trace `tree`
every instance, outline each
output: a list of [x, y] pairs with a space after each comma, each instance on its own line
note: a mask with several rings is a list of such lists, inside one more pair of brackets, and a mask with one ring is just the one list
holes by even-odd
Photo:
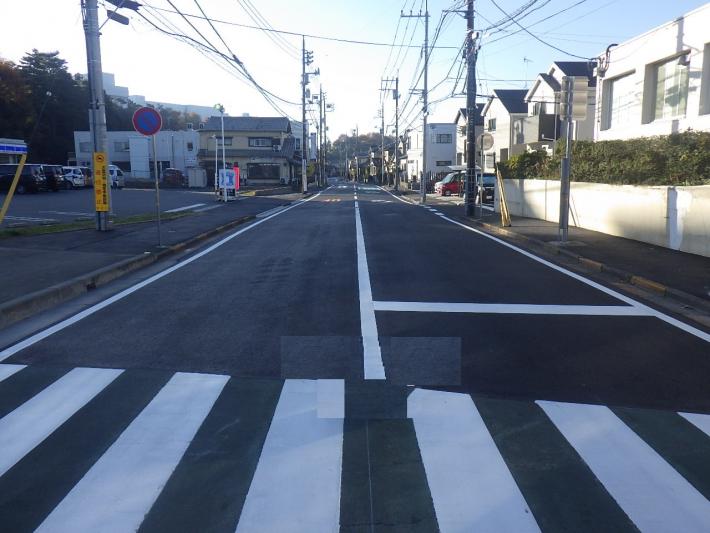
[[14, 63], [8, 61], [0, 60], [0, 137], [25, 139], [31, 130], [34, 119], [34, 110], [32, 105], [30, 88], [25, 81]]
[[197, 124], [201, 123], [201, 117], [195, 113], [177, 111], [177, 110], [160, 105], [155, 108], [157, 109], [161, 115], [163, 122], [162, 130], [182, 130], [187, 129], [187, 124], [189, 123], [193, 124], [193, 128], [197, 129]]

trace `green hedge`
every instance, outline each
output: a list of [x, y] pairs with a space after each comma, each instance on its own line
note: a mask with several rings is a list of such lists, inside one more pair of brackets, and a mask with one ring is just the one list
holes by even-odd
[[[577, 141], [573, 144], [571, 180], [612, 184], [661, 185], [697, 185], [710, 184], [710, 132], [687, 132], [655, 137], [595, 142], [587, 141]], [[508, 161], [498, 164], [504, 178], [523, 179], [559, 179], [560, 160], [565, 146], [560, 142], [553, 157], [549, 157], [544, 151], [531, 152], [512, 157]]]

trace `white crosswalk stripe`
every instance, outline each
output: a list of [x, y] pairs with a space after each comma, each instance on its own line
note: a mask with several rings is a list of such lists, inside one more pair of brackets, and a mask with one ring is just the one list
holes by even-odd
[[0, 476], [4, 473], [114, 380], [123, 370], [83, 368], [76, 368], [0, 420]]
[[572, 404], [542, 401], [538, 403], [640, 530], [646, 532], [660, 532], [676, 531], [706, 533], [710, 524], [710, 502], [705, 498], [647, 444], [629, 428], [605, 406]]
[[150, 508], [228, 380], [228, 376], [177, 373], [170, 381], [74, 488], [44, 521], [37, 531], [58, 532], [99, 531], [108, 532], [136, 531]]
[[[173, 505], [170, 491], [164, 490], [179, 466], [200, 464], [200, 447], [188, 454], [193, 462], [185, 462], [185, 453], [194, 441], [209, 439], [216, 425], [205, 422], [215, 412], [226, 412], [215, 404], [231, 390], [230, 376], [178, 373], [155, 387], [116, 434], [61, 492], [38, 518], [39, 531], [136, 531], [154, 507]], [[247, 436], [254, 451], [235, 516], [214, 518], [241, 532], [338, 531], [349, 487], [344, 476], [345, 441], [354, 442], [346, 430], [346, 387], [341, 380], [288, 380], [271, 384], [269, 419], [264, 418], [260, 437]], [[423, 488], [430, 495], [438, 526], [443, 533], [462, 533], [472, 531], [543, 531], [550, 518], [539, 507], [540, 498], [530, 498], [530, 484], [520, 486], [510, 449], [499, 448], [500, 431], [491, 432], [491, 419], [497, 411], [466, 394], [414, 388], [407, 398], [407, 414], [414, 428], [409, 442], [416, 440], [425, 476]], [[538, 414], [573, 455], [615, 509], [641, 531], [708, 532], [710, 506], [706, 490], [687, 480], [665, 457], [624, 423], [624, 413], [604, 406], [540, 401]], [[105, 423], [111, 425], [111, 406], [100, 392], [110, 387], [123, 370], [76, 368], [62, 376], [0, 419], [0, 482], [11, 467], [13, 477], [32, 464], [23, 458], [92, 400], [92, 409], [106, 410]], [[32, 366], [1, 364], [0, 390], [24, 371], [31, 372]], [[377, 500], [378, 464], [368, 464], [371, 503], [378, 507], [396, 504]], [[677, 413], [707, 434], [710, 414]], [[4, 513], [14, 510], [0, 495], [0, 524]], [[114, 387], [131, 387], [130, 374], [126, 374]], [[687, 425], [695, 439], [705, 436]], [[369, 440], [367, 446], [387, 446], [381, 442]], [[212, 490], [206, 485], [196, 485], [194, 491]], [[49, 454], [54, 444], [49, 440], [43, 445]], [[55, 472], [41, 472], [39, 478], [55, 476]], [[573, 487], [577, 479], [565, 479], [563, 483]], [[526, 454], [524, 446], [514, 453]]]

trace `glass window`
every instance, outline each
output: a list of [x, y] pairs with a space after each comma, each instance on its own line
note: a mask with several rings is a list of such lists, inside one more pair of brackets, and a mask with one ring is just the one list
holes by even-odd
[[620, 125], [629, 121], [631, 117], [631, 111], [634, 107], [635, 101], [633, 77], [632, 73], [603, 82], [605, 89], [604, 100], [604, 114], [601, 128], [605, 130]]
[[92, 151], [92, 146], [91, 142], [80, 142], [79, 145], [79, 151], [82, 152], [87, 153]]
[[686, 112], [689, 79], [688, 74], [687, 54], [681, 56], [655, 66], [655, 87], [653, 120], [683, 116]]
[[249, 137], [249, 147], [272, 147], [272, 139], [267, 137]]
[[114, 151], [119, 152], [125, 152], [129, 151], [129, 142], [127, 141], [115, 141], [114, 144]]
[[701, 80], [700, 107], [699, 112], [701, 115], [710, 114], [710, 43], [704, 44], [703, 61]]
[[439, 144], [451, 144], [453, 141], [452, 136], [453, 138], [452, 134], [436, 134], [436, 143]]
[[232, 137], [224, 137], [223, 142], [221, 137], [217, 137], [218, 145], [219, 146], [232, 146]]
[[451, 160], [443, 160], [439, 161], [436, 161], [436, 166], [451, 166], [452, 163]]
[[194, 146], [193, 142], [187, 142], [187, 151], [192, 152], [194, 150]]
[[489, 119], [488, 124], [488, 130], [491, 131], [496, 131], [496, 119]]

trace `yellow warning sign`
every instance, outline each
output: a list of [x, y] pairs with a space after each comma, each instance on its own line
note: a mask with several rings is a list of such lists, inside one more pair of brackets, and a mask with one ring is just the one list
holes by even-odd
[[94, 152], [93, 161], [94, 162], [93, 169], [95, 200], [96, 212], [109, 212], [109, 194], [108, 187], [106, 154], [103, 152]]

